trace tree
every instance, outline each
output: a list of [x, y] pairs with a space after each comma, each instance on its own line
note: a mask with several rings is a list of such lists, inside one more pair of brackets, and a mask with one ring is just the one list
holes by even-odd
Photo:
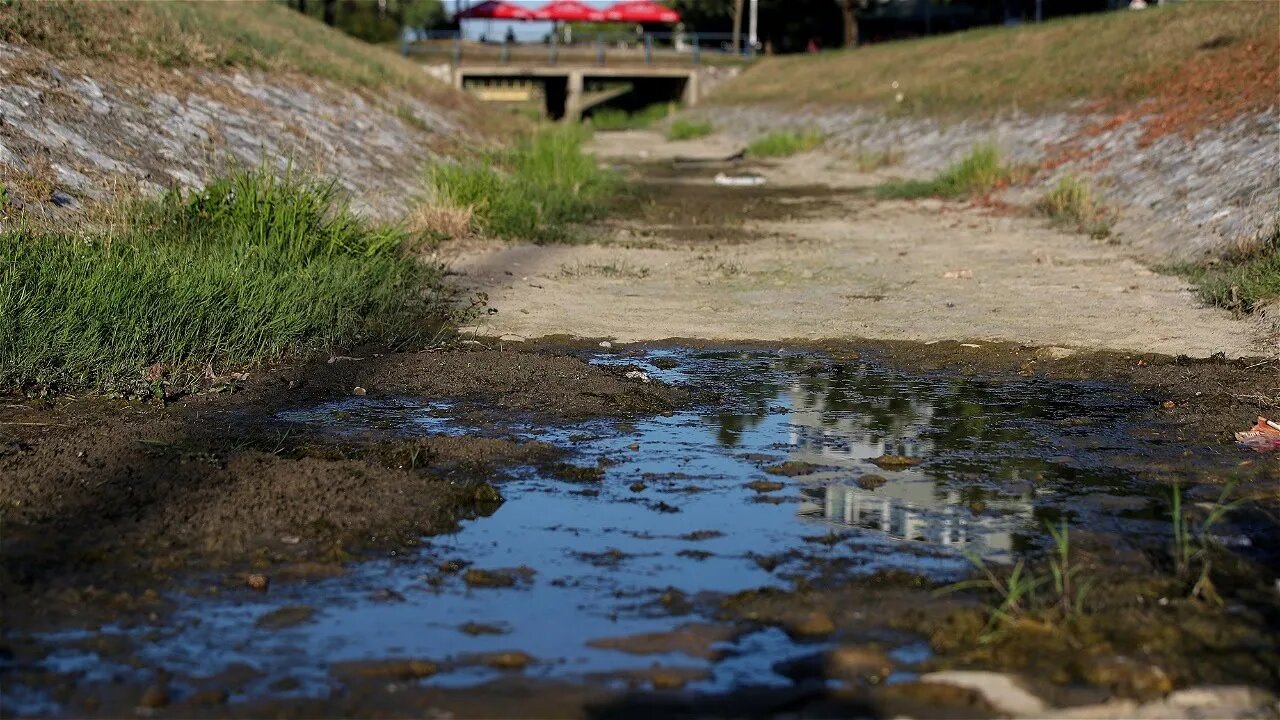
[[441, 0], [401, 0], [401, 22], [405, 27], [418, 28], [435, 28], [444, 25], [448, 22], [448, 15], [445, 11]]
[[857, 47], [859, 37], [856, 12], [867, 8], [868, 0], [840, 0], [843, 18], [844, 36], [844, 47], [849, 48]]

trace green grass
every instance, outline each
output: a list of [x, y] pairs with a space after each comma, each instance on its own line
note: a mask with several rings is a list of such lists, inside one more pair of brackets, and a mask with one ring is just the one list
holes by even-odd
[[667, 133], [667, 139], [671, 141], [698, 139], [711, 135], [714, 131], [714, 126], [710, 121], [681, 118], [672, 122]]
[[1200, 298], [1206, 303], [1242, 313], [1251, 313], [1266, 303], [1280, 298], [1280, 225], [1267, 238], [1229, 253], [1214, 263], [1183, 264], [1168, 269], [1187, 278], [1197, 285]]
[[1186, 2], [1142, 12], [1107, 12], [1010, 27], [992, 27], [939, 36], [885, 43], [818, 54], [767, 56], [714, 93], [708, 102], [722, 104], [771, 104], [783, 107], [816, 106], [840, 107], [861, 106], [920, 116], [996, 114], [1013, 110], [1031, 112], [1068, 108], [1079, 99], [1140, 98], [1149, 96], [1186, 61], [1253, 45], [1252, 53], [1274, 72], [1280, 13], [1280, 2]]
[[1052, 541], [1052, 550], [1046, 559], [1047, 569], [1038, 570], [1023, 559], [1018, 560], [1006, 575], [997, 572], [976, 554], [966, 552], [966, 557], [979, 573], [979, 578], [952, 584], [942, 589], [941, 594], [970, 589], [982, 589], [994, 594], [994, 599], [988, 606], [988, 624], [982, 635], [983, 642], [993, 639], [1007, 626], [1029, 618], [1052, 623], [1071, 619], [1086, 611], [1086, 602], [1094, 582], [1074, 560], [1071, 552], [1068, 525], [1064, 520], [1059, 525], [1045, 524]]
[[1010, 180], [1012, 173], [1002, 162], [997, 148], [991, 144], [983, 144], [976, 147], [965, 157], [948, 167], [931, 180], [911, 180], [886, 183], [876, 188], [879, 197], [891, 199], [909, 199], [929, 197], [955, 198], [989, 193], [1000, 185]]
[[823, 143], [825, 137], [822, 133], [812, 130], [780, 130], [770, 132], [757, 138], [747, 146], [747, 155], [755, 157], [785, 157], [814, 149]]
[[455, 107], [463, 96], [424, 73], [419, 65], [385, 49], [364, 43], [278, 2], [259, 0], [232, 2], [124, 2], [113, 0], [71, 2], [67, 0], [3, 0], [0, 4], [0, 41], [29, 43], [62, 58], [140, 62], [166, 68], [239, 68], [298, 73], [329, 80], [350, 88], [372, 90], [393, 87], [427, 93]]
[[590, 118], [590, 123], [593, 129], [600, 131], [616, 131], [648, 128], [669, 116], [672, 110], [671, 104], [666, 103], [661, 103], [648, 106], [636, 112], [631, 112], [617, 108], [601, 108], [593, 112]]
[[394, 228], [369, 226], [336, 200], [332, 186], [254, 171], [215, 181], [201, 191], [133, 203], [104, 230], [78, 234], [17, 229], [0, 236], [0, 388], [84, 389], [131, 392], [156, 382], [159, 374], [178, 386], [191, 386], [207, 366], [222, 374], [230, 368], [368, 343], [391, 345], [428, 340], [448, 314], [448, 300], [439, 282], [439, 268], [419, 262], [408, 252], [406, 233]]
[[578, 126], [546, 128], [509, 148], [491, 152], [459, 162], [441, 162], [428, 169], [428, 185], [437, 206], [470, 209], [473, 229], [489, 236], [545, 242], [572, 240], [570, 225], [600, 217], [620, 184], [616, 174], [598, 167], [593, 157], [582, 151], [590, 132]]
[[1036, 203], [1036, 210], [1049, 218], [1057, 225], [1065, 227], [1087, 234], [1096, 239], [1103, 239], [1109, 237], [1115, 220], [1115, 214], [1097, 199], [1090, 185], [1085, 181], [1073, 176], [1065, 176]]

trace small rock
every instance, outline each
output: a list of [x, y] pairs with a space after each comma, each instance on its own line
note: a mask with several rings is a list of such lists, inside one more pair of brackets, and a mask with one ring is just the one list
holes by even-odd
[[1023, 688], [1012, 676], [996, 672], [974, 671], [944, 671], [925, 674], [920, 679], [921, 683], [948, 685], [974, 691], [980, 694], [990, 705], [1003, 714], [1021, 717], [1040, 715], [1048, 709], [1043, 701]]
[[518, 335], [512, 334], [505, 334], [501, 336], [500, 335], [499, 340], [503, 342], [522, 343], [526, 342], [526, 338]]
[[608, 341], [603, 341], [599, 343], [599, 347], [607, 349], [612, 347], [612, 343]]
[[1173, 685], [1171, 678], [1160, 667], [1119, 656], [1115, 656], [1098, 660], [1083, 668], [1083, 676], [1088, 682], [1109, 689], [1113, 695], [1143, 700], [1161, 697], [1172, 691]]
[[834, 633], [836, 629], [834, 622], [827, 613], [820, 611], [812, 611], [802, 617], [785, 623], [783, 629], [794, 639], [808, 639], [824, 637]]
[[647, 373], [637, 370], [627, 371], [625, 375], [625, 379], [636, 380], [647, 384], [652, 381]]
[[506, 634], [506, 630], [500, 626], [492, 624], [469, 622], [459, 626], [459, 630], [465, 634], [472, 636], [489, 635], [497, 635]]
[[785, 484], [781, 482], [765, 480], [756, 480], [745, 484], [745, 487], [759, 493], [764, 493], [773, 492], [784, 488]]
[[287, 535], [280, 538], [280, 539], [283, 544], [290, 545], [296, 545], [301, 542], [301, 538], [298, 536]]
[[647, 487], [646, 483], [637, 481], [639, 482], [632, 483], [629, 487], [631, 491], [636, 493], [644, 491]]
[[60, 190], [55, 190], [50, 197], [51, 202], [58, 206], [73, 209], [78, 205], [77, 201], [71, 196], [65, 192]]
[[884, 477], [877, 474], [871, 473], [858, 477], [855, 482], [860, 488], [868, 490], [874, 490], [886, 484], [889, 481]]
[[792, 477], [812, 474], [818, 470], [819, 466], [810, 463], [799, 461], [787, 461], [779, 464], [763, 468], [764, 472], [771, 474]]
[[828, 677], [834, 677], [846, 679], [864, 679], [874, 683], [882, 681], [889, 675], [893, 668], [893, 663], [885, 653], [879, 649], [853, 646], [843, 646], [830, 651], [824, 659]]
[[335, 664], [334, 669], [341, 674], [381, 680], [397, 680], [404, 681], [420, 679], [436, 674], [440, 668], [436, 663], [424, 660], [411, 659], [410, 660], [360, 661]]
[[169, 702], [169, 697], [165, 688], [158, 683], [147, 688], [143, 693], [139, 700], [139, 707], [154, 709], [165, 707]]
[[483, 657], [483, 663], [488, 666], [496, 669], [507, 670], [522, 670], [533, 662], [533, 658], [524, 652], [515, 651], [513, 652], [501, 652], [489, 654]]
[[869, 461], [885, 470], [898, 470], [919, 465], [922, 461], [921, 459], [895, 455], [885, 455]]
[[1170, 410], [1176, 409], [1177, 405], [1173, 400], [1166, 400], [1162, 405], [1163, 409]]
[[363, 387], [357, 386], [353, 389], [352, 394], [356, 396], [367, 396], [367, 390]]
[[267, 591], [270, 581], [267, 575], [259, 573], [249, 574], [245, 582], [249, 588], [259, 591]]

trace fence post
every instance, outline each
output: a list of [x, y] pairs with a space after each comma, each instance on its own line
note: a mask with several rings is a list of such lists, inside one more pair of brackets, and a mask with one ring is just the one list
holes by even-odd
[[511, 51], [509, 42], [504, 42], [502, 48], [500, 59], [500, 64], [505, 66], [509, 64]]
[[647, 32], [644, 36], [645, 50], [645, 65], [652, 65], [653, 41], [652, 34]]
[[605, 47], [602, 34], [597, 33], [596, 38], [597, 60], [597, 65], [601, 66], [605, 66]]
[[462, 58], [462, 41], [461, 32], [455, 39], [453, 54], [453, 64], [456, 66], [461, 64]]
[[696, 32], [692, 34], [692, 61], [694, 65], [700, 65], [700, 56], [701, 54], [699, 38], [698, 34]]
[[549, 57], [549, 64], [553, 66], [557, 64], [558, 50], [558, 41], [556, 33], [552, 32], [550, 38], [551, 38], [548, 49]]

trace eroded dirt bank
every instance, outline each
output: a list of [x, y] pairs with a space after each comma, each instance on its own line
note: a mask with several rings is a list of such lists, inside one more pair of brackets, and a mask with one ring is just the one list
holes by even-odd
[[[620, 164], [641, 184], [642, 194], [625, 215], [598, 230], [599, 242], [581, 246], [471, 245], [458, 250], [455, 265], [469, 287], [486, 293], [497, 312], [475, 328], [484, 335], [529, 339], [560, 334], [642, 341], [679, 337], [713, 340], [812, 340], [830, 338], [1005, 341], [1077, 349], [1135, 351], [1199, 357], [1275, 355], [1278, 349], [1261, 322], [1202, 306], [1182, 279], [1157, 273], [1131, 258], [1122, 247], [1053, 229], [1044, 221], [1012, 206], [935, 201], [876, 201], [871, 188], [897, 172], [892, 168], [860, 174], [853, 159], [817, 152], [779, 161], [739, 163], [674, 163], [677, 156], [707, 159], [729, 156], [741, 147], [719, 139], [670, 144], [654, 132], [599, 133], [596, 148], [602, 158]], [[761, 187], [722, 187], [713, 180], [719, 174], [759, 173], [768, 183]]]

